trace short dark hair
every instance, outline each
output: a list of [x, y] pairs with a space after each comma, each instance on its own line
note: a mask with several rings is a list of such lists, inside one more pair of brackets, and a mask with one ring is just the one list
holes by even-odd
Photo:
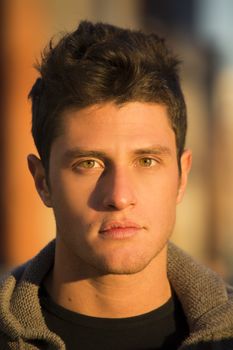
[[178, 162], [180, 169], [180, 158], [184, 149], [187, 124], [186, 108], [178, 73], [179, 61], [166, 46], [164, 40], [153, 33], [147, 34], [140, 31], [119, 28], [112, 25], [101, 23], [94, 24], [87, 21], [82, 21], [76, 30], [63, 36], [56, 45], [51, 44], [43, 51], [41, 63], [36, 66], [41, 76], [35, 83], [29, 95], [32, 101], [32, 135], [43, 164], [47, 172], [49, 171], [49, 159], [52, 142], [62, 131], [61, 115], [63, 111], [71, 107], [79, 109], [93, 105], [108, 102], [119, 104], [135, 101], [161, 103], [167, 107], [169, 120], [176, 137], [177, 154]]

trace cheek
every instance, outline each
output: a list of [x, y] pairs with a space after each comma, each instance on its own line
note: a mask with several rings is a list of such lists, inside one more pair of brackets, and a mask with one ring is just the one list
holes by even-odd
[[178, 176], [167, 176], [167, 174], [163, 174], [165, 175], [158, 178], [151, 182], [150, 187], [147, 198], [144, 198], [144, 204], [147, 209], [147, 213], [150, 213], [150, 222], [154, 227], [154, 225], [159, 226], [173, 225], [175, 219], [176, 209], [176, 205], [178, 189]]
[[178, 192], [179, 184], [179, 180], [178, 173], [175, 168], [173, 171], [162, 171], [159, 173], [145, 179], [144, 184], [144, 193], [147, 193], [148, 197], [153, 201], [162, 205], [166, 204], [165, 203], [173, 205], [176, 201]]
[[78, 178], [73, 172], [63, 170], [60, 175], [55, 178], [53, 182], [52, 195], [55, 204], [58, 201], [63, 203], [63, 204], [71, 207], [71, 209], [77, 206], [83, 206], [87, 202], [91, 192], [94, 187], [94, 183], [89, 182], [85, 181], [82, 181], [82, 178]]
[[76, 178], [74, 174], [66, 174], [64, 173], [58, 178], [53, 182], [52, 195], [53, 207], [56, 219], [59, 221], [64, 220], [70, 221], [76, 220], [81, 222], [90, 212], [90, 208], [88, 211], [88, 202], [89, 198], [94, 186], [89, 183], [89, 184], [82, 182]]

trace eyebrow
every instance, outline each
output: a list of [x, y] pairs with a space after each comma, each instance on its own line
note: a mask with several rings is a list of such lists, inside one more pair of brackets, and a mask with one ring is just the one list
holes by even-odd
[[[102, 159], [110, 159], [109, 155], [105, 152], [98, 150], [87, 150], [77, 147], [76, 147], [66, 151], [63, 156], [64, 161], [67, 162], [80, 157], [90, 157]], [[160, 145], [156, 145], [150, 147], [137, 149], [131, 152], [131, 154], [136, 155], [154, 155], [167, 156], [171, 156], [171, 151], [168, 147]]]
[[90, 157], [103, 159], [104, 158], [108, 158], [107, 154], [106, 153], [101, 151], [87, 150], [79, 148], [72, 148], [74, 149], [67, 150], [64, 154], [63, 158], [65, 161], [69, 161], [76, 158], [81, 157]]
[[138, 149], [133, 152], [133, 153], [138, 155], [149, 154], [153, 154], [169, 156], [171, 155], [171, 151], [168, 147], [160, 145], [156, 145], [158, 146], [154, 146], [146, 148]]

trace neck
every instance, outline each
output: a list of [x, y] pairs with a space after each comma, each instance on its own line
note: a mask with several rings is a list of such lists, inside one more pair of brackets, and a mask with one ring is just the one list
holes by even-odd
[[167, 276], [167, 248], [165, 247], [146, 267], [143, 271], [130, 275], [117, 275], [109, 274], [102, 275], [97, 273], [77, 276], [78, 271], [84, 271], [82, 263], [76, 261], [75, 267], [67, 265], [68, 258], [63, 260], [59, 256], [58, 250], [56, 250], [54, 268], [45, 280], [44, 284], [49, 294], [56, 303], [65, 308], [78, 313], [96, 317], [115, 318], [131, 317], [152, 311], [165, 303], [171, 297], [171, 291], [169, 282]]

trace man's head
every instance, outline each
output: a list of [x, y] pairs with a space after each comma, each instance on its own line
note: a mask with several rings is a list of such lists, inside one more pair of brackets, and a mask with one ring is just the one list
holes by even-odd
[[38, 81], [31, 93], [33, 101], [33, 134], [41, 159], [32, 155], [28, 157], [29, 167], [34, 179], [37, 190], [45, 205], [53, 208], [57, 230], [57, 250], [61, 267], [69, 261], [70, 271], [75, 274], [78, 266], [82, 272], [91, 267], [106, 274], [131, 274], [144, 270], [162, 251], [165, 258], [165, 247], [174, 227], [176, 206], [181, 201], [186, 185], [188, 172], [191, 164], [191, 155], [189, 151], [184, 151], [186, 124], [186, 114], [185, 105], [176, 70], [177, 62], [168, 52], [162, 40], [154, 35], [147, 35], [100, 24], [94, 25], [84, 22], [79, 27], [77, 31], [64, 38], [55, 48], [50, 50], [40, 66], [42, 79]]
[[33, 87], [29, 95], [32, 100], [32, 132], [36, 146], [47, 174], [49, 170], [49, 161], [51, 146], [54, 140], [62, 131], [65, 121], [61, 117], [63, 111], [71, 107], [79, 109], [104, 102], [113, 102], [119, 105], [129, 102], [135, 101], [161, 103], [167, 107], [170, 125], [175, 133], [177, 150], [178, 165], [180, 166], [180, 158], [184, 149], [187, 124], [186, 109], [177, 71], [178, 62], [165, 45], [164, 40], [153, 34], [148, 35], [141, 32], [118, 28], [107, 24], [97, 23], [81, 22], [77, 30], [63, 37], [54, 48], [52, 43], [44, 54], [41, 64], [37, 67], [42, 74]]

